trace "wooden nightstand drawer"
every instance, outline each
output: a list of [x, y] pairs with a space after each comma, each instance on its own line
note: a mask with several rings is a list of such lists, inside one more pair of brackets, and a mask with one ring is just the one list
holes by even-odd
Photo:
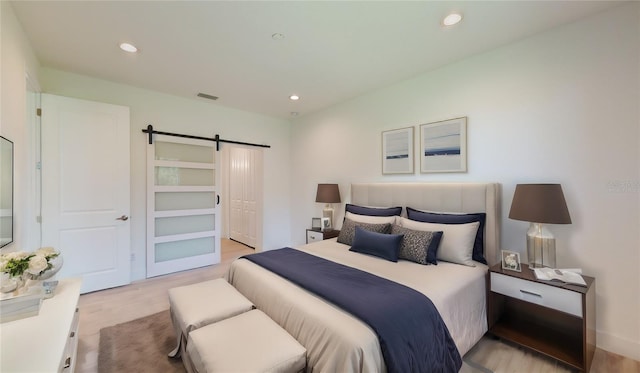
[[337, 230], [322, 231], [314, 229], [307, 229], [306, 234], [306, 242], [307, 244], [324, 240], [337, 237], [341, 231]]
[[322, 232], [313, 231], [311, 230], [307, 230], [307, 243], [322, 241], [324, 236]]
[[528, 302], [538, 304], [550, 308], [577, 316], [582, 318], [582, 294], [577, 292], [535, 282], [520, 279], [493, 272], [491, 272], [491, 291]]

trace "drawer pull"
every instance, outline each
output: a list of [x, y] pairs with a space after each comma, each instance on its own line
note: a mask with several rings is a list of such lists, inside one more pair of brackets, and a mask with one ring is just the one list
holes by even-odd
[[70, 338], [76, 337], [75, 336], [75, 332], [71, 332], [70, 334]]
[[64, 366], [63, 368], [65, 369], [70, 367], [71, 365], [71, 357], [67, 357], [65, 361]]
[[530, 295], [542, 298], [542, 295], [540, 294], [525, 290], [520, 289], [520, 292], [527, 295]]

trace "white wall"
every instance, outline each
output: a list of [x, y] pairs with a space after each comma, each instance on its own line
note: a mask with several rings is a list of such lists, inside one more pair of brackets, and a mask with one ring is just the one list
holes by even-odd
[[29, 191], [33, 181], [28, 171], [33, 169], [28, 163], [30, 155], [30, 132], [27, 126], [26, 105], [27, 99], [26, 78], [28, 74], [33, 85], [37, 85], [39, 65], [21, 26], [17, 20], [10, 3], [6, 1], [0, 1], [0, 11], [1, 15], [0, 74], [1, 87], [0, 96], [0, 134], [14, 142], [14, 242], [6, 247], [7, 250], [32, 250], [34, 247], [26, 247], [28, 239], [28, 233], [26, 229], [30, 196]]
[[155, 130], [210, 137], [218, 134], [224, 139], [271, 145], [270, 149], [264, 149], [264, 212], [262, 249], [266, 250], [283, 247], [289, 244], [290, 232], [288, 224], [280, 223], [290, 221], [289, 180], [289, 169], [281, 166], [288, 164], [290, 156], [290, 125], [288, 121], [227, 108], [212, 102], [188, 99], [51, 69], [41, 69], [41, 80], [44, 92], [53, 94], [126, 106], [130, 107], [131, 127], [131, 220], [132, 238], [131, 247], [136, 259], [132, 264], [132, 280], [144, 278], [145, 273], [146, 217], [146, 157], [147, 135], [140, 131], [151, 123]]
[[[502, 184], [502, 248], [519, 251], [525, 259], [525, 235], [529, 224], [507, 219], [515, 184], [527, 182], [557, 182], [562, 184], [574, 224], [551, 226], [557, 238], [559, 267], [583, 267], [584, 273], [597, 278], [597, 337], [600, 348], [640, 359], [640, 273], [639, 206], [640, 136], [639, 132], [640, 70], [639, 5], [634, 3], [607, 12], [438, 69], [294, 121], [292, 129], [292, 206], [298, 206], [292, 213], [292, 237], [295, 244], [304, 242], [304, 234], [312, 216], [321, 216], [322, 205], [314, 203], [316, 183], [339, 182], [343, 201], [348, 200], [349, 183], [384, 181], [494, 181]], [[417, 138], [420, 124], [452, 118], [468, 116], [468, 173], [419, 175], [419, 159], [416, 154], [416, 174], [407, 176], [381, 175], [381, 131], [415, 125]], [[341, 210], [336, 219], [343, 219]]]

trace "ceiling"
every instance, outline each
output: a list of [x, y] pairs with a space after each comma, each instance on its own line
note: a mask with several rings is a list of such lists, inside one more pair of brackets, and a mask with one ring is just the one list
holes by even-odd
[[[317, 1], [55, 1], [12, 1], [13, 8], [42, 66], [58, 69], [199, 100], [206, 100], [195, 96], [200, 92], [219, 97], [215, 104], [282, 118], [292, 118], [292, 112], [304, 115], [453, 62], [582, 18], [620, 4], [613, 1]], [[465, 17], [460, 24], [447, 28], [441, 26], [442, 19], [449, 11], [459, 11]], [[117, 45], [126, 41], [138, 46], [139, 52], [134, 55], [121, 51]], [[278, 32], [285, 37], [277, 41], [271, 36]], [[291, 94], [300, 95], [299, 101], [288, 100]]]

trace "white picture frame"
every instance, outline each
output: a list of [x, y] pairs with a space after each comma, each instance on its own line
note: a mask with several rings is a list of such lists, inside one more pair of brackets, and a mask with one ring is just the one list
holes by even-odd
[[420, 126], [420, 149], [421, 173], [444, 173], [467, 172], [467, 117], [462, 117], [442, 121], [424, 124]]
[[414, 127], [406, 127], [382, 132], [382, 174], [414, 174]]
[[522, 271], [521, 266], [520, 257], [519, 253], [507, 250], [501, 250], [501, 255], [502, 269], [505, 270], [520, 272]]
[[322, 224], [321, 227], [321, 231], [331, 231], [332, 229], [331, 223], [331, 219], [327, 217], [324, 217], [320, 219]]

